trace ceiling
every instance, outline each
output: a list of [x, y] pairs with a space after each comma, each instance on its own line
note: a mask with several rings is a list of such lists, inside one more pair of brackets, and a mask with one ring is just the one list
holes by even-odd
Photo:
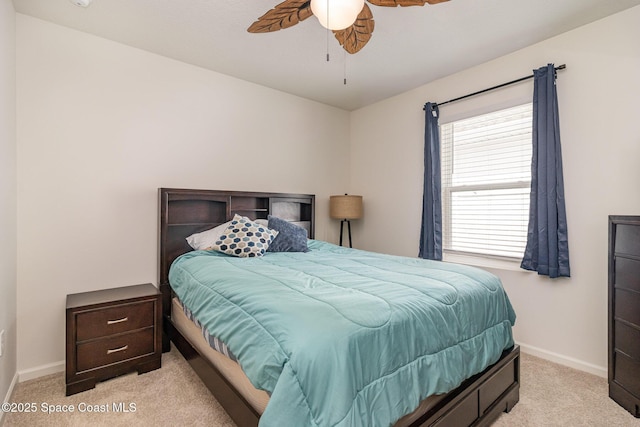
[[456, 0], [434, 5], [399, 8], [389, 8], [370, 5], [375, 21], [373, 37], [361, 51], [354, 55], [346, 54], [335, 39], [313, 16], [293, 27], [272, 33], [252, 34], [247, 32], [248, 26], [282, 0], [96, 0], [87, 8], [77, 7], [68, 0], [12, 0], [17, 12], [35, 17], [238, 78], [347, 110], [353, 110], [414, 88], [439, 78], [487, 61], [612, 14], [640, 4], [640, 0]]

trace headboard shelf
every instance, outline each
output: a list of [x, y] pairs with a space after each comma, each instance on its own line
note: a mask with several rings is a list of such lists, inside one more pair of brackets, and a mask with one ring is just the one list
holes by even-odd
[[231, 211], [231, 215], [229, 216], [233, 217], [236, 214], [254, 219], [267, 219], [268, 213], [269, 212], [265, 210], [263, 211], [251, 211], [243, 210], [239, 211], [237, 210], [233, 210], [235, 211]]
[[170, 200], [171, 206], [171, 215], [167, 217], [168, 224], [200, 223], [206, 222], [224, 222], [220, 220], [226, 217], [226, 212], [227, 200], [188, 200], [180, 198], [175, 200]]
[[168, 224], [166, 225], [170, 228], [175, 227], [186, 227], [199, 226], [197, 227], [207, 226], [214, 227], [221, 224], [223, 224], [219, 222], [187, 222], [183, 223], [178, 223]]
[[269, 199], [268, 197], [242, 196], [230, 196], [231, 209], [242, 209], [261, 208], [265, 209], [268, 207]]

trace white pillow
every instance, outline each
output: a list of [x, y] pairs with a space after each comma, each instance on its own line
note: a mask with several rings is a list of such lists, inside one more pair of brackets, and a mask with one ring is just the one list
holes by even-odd
[[231, 223], [231, 221], [225, 223], [208, 230], [190, 235], [186, 239], [188, 243], [193, 249], [198, 250], [206, 250], [212, 247]]

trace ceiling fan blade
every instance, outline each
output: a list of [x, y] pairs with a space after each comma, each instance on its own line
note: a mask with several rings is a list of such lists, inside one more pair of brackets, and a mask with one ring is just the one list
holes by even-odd
[[392, 7], [403, 6], [401, 7], [410, 6], [423, 6], [427, 3], [432, 5], [444, 2], [450, 0], [366, 0], [370, 3], [377, 6], [388, 7]]
[[355, 54], [364, 47], [371, 38], [374, 27], [374, 23], [373, 16], [369, 7], [365, 4], [353, 25], [343, 30], [334, 30], [335, 37], [346, 51], [351, 54]]
[[255, 33], [262, 33], [276, 31], [282, 29], [288, 28], [300, 22], [313, 15], [310, 6], [310, 0], [286, 0], [277, 5], [262, 16], [248, 28], [248, 32]]

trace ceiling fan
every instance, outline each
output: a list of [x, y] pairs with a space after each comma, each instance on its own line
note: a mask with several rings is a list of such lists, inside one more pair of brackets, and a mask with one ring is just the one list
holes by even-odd
[[[332, 30], [339, 43], [347, 52], [354, 54], [363, 48], [371, 38], [374, 27], [373, 16], [369, 7], [361, 0], [285, 0], [263, 15], [248, 28], [249, 33], [260, 33], [271, 32], [291, 27], [313, 15], [318, 18], [323, 26]], [[422, 6], [426, 3], [433, 5], [450, 0], [367, 0], [367, 2], [377, 6], [387, 7], [408, 6]], [[346, 21], [341, 22], [341, 16], [346, 16]], [[331, 14], [335, 12], [337, 16]]]

